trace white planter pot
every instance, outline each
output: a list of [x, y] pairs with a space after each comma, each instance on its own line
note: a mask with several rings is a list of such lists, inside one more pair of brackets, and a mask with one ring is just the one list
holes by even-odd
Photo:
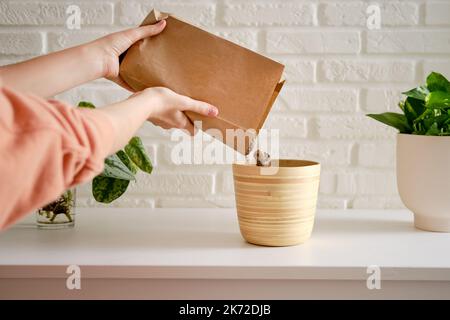
[[431, 136], [427, 136], [403, 134], [398, 134], [397, 139], [397, 183], [399, 192], [404, 205], [414, 213], [414, 221], [417, 228], [429, 231], [444, 232], [450, 232], [450, 137]]

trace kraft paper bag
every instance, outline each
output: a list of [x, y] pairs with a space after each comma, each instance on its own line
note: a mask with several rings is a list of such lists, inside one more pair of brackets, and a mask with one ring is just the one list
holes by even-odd
[[214, 128], [219, 130], [220, 134], [211, 134], [241, 153], [247, 155], [255, 135], [250, 134], [244, 143], [237, 143], [237, 139], [226, 142], [226, 129], [252, 129], [257, 133], [261, 128], [276, 98], [284, 83], [281, 79], [284, 68], [282, 64], [200, 29], [169, 14], [153, 10], [144, 20], [142, 25], [153, 24], [165, 18], [167, 23], [163, 32], [156, 36], [144, 39], [136, 43], [121, 57], [120, 76], [133, 89], [139, 91], [145, 88], [159, 86], [167, 87], [180, 94], [210, 103], [219, 109], [218, 118], [210, 118], [190, 112], [185, 113], [192, 122], [202, 121], [202, 131]]

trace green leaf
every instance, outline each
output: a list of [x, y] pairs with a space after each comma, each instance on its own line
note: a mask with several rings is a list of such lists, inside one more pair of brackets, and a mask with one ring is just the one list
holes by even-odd
[[430, 108], [427, 108], [417, 119], [416, 118], [414, 122], [416, 123], [423, 120], [424, 119], [430, 116], [433, 116], [434, 112], [434, 110]]
[[407, 119], [409, 124], [411, 127], [413, 126], [415, 121], [426, 109], [423, 101], [414, 98], [408, 97], [402, 105], [401, 109], [402, 109]]
[[[446, 120], [442, 123], [442, 126], [450, 125], [450, 115], [447, 114], [446, 116], [447, 116]], [[444, 116], [446, 115], [441, 115]]]
[[431, 136], [433, 136], [440, 135], [441, 131], [440, 131], [436, 122], [434, 123], [433, 123], [431, 127], [427, 130], [426, 135]]
[[426, 86], [420, 86], [418, 87], [402, 93], [407, 96], [415, 99], [424, 101], [426, 97], [429, 93], [429, 91]]
[[[92, 187], [92, 193], [96, 201], [104, 203], [109, 203], [115, 200], [121, 196], [125, 193], [129, 185], [130, 181], [118, 178], [102, 176], [98, 176], [93, 180]], [[119, 150], [116, 154], [117, 158], [134, 174], [137, 172], [137, 168], [135, 164], [131, 161], [127, 155], [123, 150]], [[114, 161], [118, 160], [114, 157]], [[134, 175], [133, 178], [134, 181]]]
[[438, 127], [443, 127], [444, 125], [450, 121], [449, 115], [445, 113], [440, 115], [434, 118], [436, 123], [437, 123]]
[[100, 176], [125, 180], [135, 180], [134, 174], [121, 160], [117, 154], [115, 154], [110, 156], [105, 159], [104, 169]]
[[81, 101], [78, 103], [78, 107], [85, 108], [95, 109], [96, 108], [95, 105], [89, 102], [85, 101]]
[[139, 137], [133, 137], [129, 142], [124, 148], [125, 152], [134, 164], [136, 164], [139, 169], [150, 174], [153, 168], [149, 157], [146, 152], [141, 140]]
[[401, 114], [390, 112], [385, 112], [387, 113], [377, 114], [370, 114], [366, 115], [368, 116], [387, 125], [388, 125], [397, 129], [402, 133], [411, 133], [412, 129], [408, 123], [406, 116]]
[[92, 193], [96, 201], [103, 203], [110, 203], [120, 197], [126, 191], [130, 181], [128, 180], [117, 179], [108, 177], [100, 176], [94, 178], [92, 185]]
[[425, 112], [426, 110], [425, 103], [424, 101], [409, 97], [405, 100], [405, 103], [408, 103], [413, 109], [415, 113], [419, 116]]
[[400, 101], [398, 104], [398, 106], [404, 113], [404, 106], [405, 102], [404, 101]]
[[426, 108], [441, 109], [450, 107], [450, 92], [436, 91], [434, 91], [429, 94], [426, 98]]
[[427, 78], [427, 86], [429, 91], [432, 92], [437, 91], [441, 91], [450, 93], [450, 83], [442, 74], [434, 72], [431, 72]]
[[408, 101], [405, 101], [405, 102], [402, 109], [406, 118], [407, 118], [408, 123], [411, 127], [414, 123], [414, 121], [417, 117], [417, 114], [414, 109]]
[[427, 133], [428, 131], [436, 122], [435, 123], [435, 118], [433, 117], [429, 117], [431, 118], [427, 118], [423, 120], [423, 123], [424, 129]]
[[119, 150], [116, 154], [120, 159], [128, 168], [134, 174], [136, 174], [138, 169], [138, 167], [131, 160], [128, 156], [123, 150]]

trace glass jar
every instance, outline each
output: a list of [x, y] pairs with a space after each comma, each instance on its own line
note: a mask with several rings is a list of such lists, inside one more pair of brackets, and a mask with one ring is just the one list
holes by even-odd
[[37, 227], [45, 229], [54, 229], [73, 228], [75, 221], [75, 211], [76, 189], [69, 189], [54, 201], [41, 208], [37, 210], [36, 215]]

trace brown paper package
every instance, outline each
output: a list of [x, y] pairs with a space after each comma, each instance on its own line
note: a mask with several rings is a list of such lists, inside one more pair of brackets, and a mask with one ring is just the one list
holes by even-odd
[[244, 142], [226, 141], [226, 129], [252, 129], [259, 132], [276, 98], [284, 83], [281, 79], [284, 68], [281, 64], [205, 31], [168, 14], [153, 10], [144, 20], [141, 25], [153, 24], [165, 18], [168, 24], [161, 34], [141, 40], [128, 49], [120, 63], [120, 75], [129, 86], [138, 91], [150, 87], [161, 86], [169, 88], [178, 93], [215, 105], [219, 110], [219, 117], [210, 118], [191, 112], [185, 113], [192, 122], [202, 121], [202, 130], [219, 129], [221, 134], [213, 135], [243, 154], [248, 154], [250, 145], [254, 135], [249, 135]]

